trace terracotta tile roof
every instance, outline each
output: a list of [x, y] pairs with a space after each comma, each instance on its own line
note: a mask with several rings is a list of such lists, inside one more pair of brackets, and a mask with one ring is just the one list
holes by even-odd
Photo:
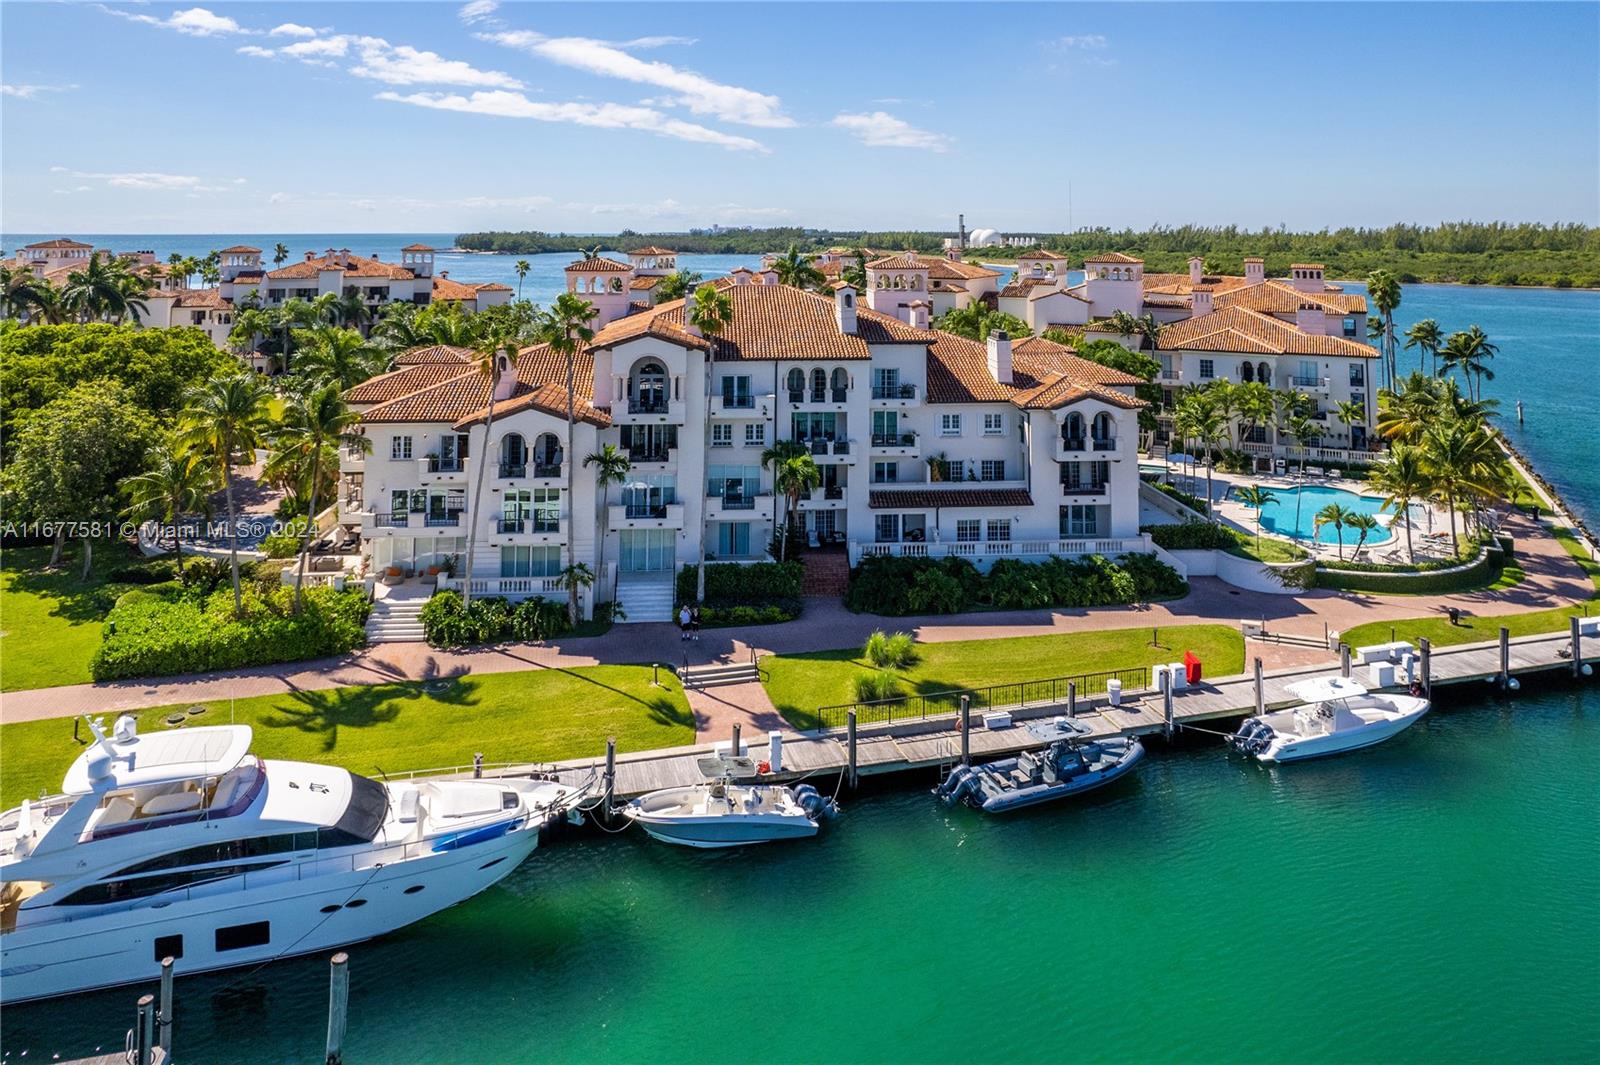
[[436, 344], [411, 349], [396, 357], [392, 363], [397, 366], [430, 363], [463, 364], [475, 358], [475, 354], [470, 348]]
[[632, 266], [601, 257], [592, 259], [583, 259], [575, 261], [564, 268], [565, 272], [587, 273], [592, 272], [632, 272]]
[[[1192, 290], [1189, 273], [1160, 273], [1152, 274], [1147, 272], [1142, 277], [1143, 291], [1147, 296], [1153, 293], [1171, 295], [1187, 295]], [[1244, 277], [1235, 275], [1204, 275], [1201, 280], [1202, 284], [1212, 286], [1214, 292], [1221, 293], [1248, 286], [1249, 282]]]
[[1031, 507], [1033, 502], [1028, 490], [1019, 488], [963, 488], [944, 489], [922, 488], [876, 489], [869, 491], [869, 507], [875, 509], [893, 509], [897, 508], [928, 509], [939, 507], [970, 508], [997, 507]]
[[[869, 359], [871, 344], [915, 343], [926, 344], [935, 339], [935, 332], [914, 328], [891, 316], [858, 305], [856, 335], [844, 334], [838, 330], [833, 299], [782, 284], [738, 285], [730, 282], [722, 289], [732, 302], [732, 322], [718, 341], [718, 361], [812, 358], [837, 359]], [[595, 336], [594, 347], [606, 347], [646, 335], [701, 349], [707, 347], [706, 339], [689, 334], [684, 325], [684, 300], [675, 300], [608, 324]]]
[[632, 256], [650, 256], [677, 255], [676, 251], [652, 245], [643, 248], [635, 249], [627, 253]]
[[436, 250], [434, 247], [419, 243], [413, 243], [400, 249], [405, 252], [431, 252]]
[[306, 260], [269, 272], [266, 278], [273, 280], [315, 279], [323, 270], [341, 270], [349, 277], [376, 277], [394, 280], [409, 280], [416, 277], [411, 270], [379, 260], [353, 255], [348, 256], [348, 263], [343, 263], [338, 257], [325, 256]]
[[1145, 292], [1142, 302], [1144, 308], [1185, 308], [1190, 306], [1191, 302], [1190, 297], [1182, 295]]
[[219, 254], [260, 254], [263, 249], [242, 245], [237, 245], [219, 250]]
[[184, 290], [178, 292], [176, 306], [186, 308], [219, 310], [232, 307], [231, 302], [222, 299], [218, 288]]
[[488, 283], [476, 283], [471, 286], [479, 292], [498, 291], [513, 291], [512, 287], [508, 285], [496, 282]]
[[1365, 295], [1332, 291], [1305, 293], [1297, 291], [1290, 283], [1275, 279], [1256, 285], [1242, 287], [1218, 294], [1214, 299], [1214, 305], [1219, 309], [1230, 306], [1237, 306], [1268, 314], [1294, 314], [1302, 302], [1311, 302], [1320, 305], [1329, 313], [1340, 314], [1365, 313], [1369, 310]]
[[1069, 257], [1043, 248], [1034, 248], [1018, 254], [1018, 261], [1027, 260], [1069, 261]]
[[927, 363], [928, 403], [1010, 402], [1018, 405], [1049, 388], [1059, 393], [1075, 390], [1074, 399], [1092, 394], [1120, 406], [1140, 407], [1144, 403], [1114, 390], [1116, 386], [1136, 385], [1139, 379], [1074, 355], [1066, 346], [1038, 338], [1013, 344], [1013, 385], [997, 383], [989, 373], [986, 344], [942, 332], [930, 349]]
[[1084, 263], [1137, 264], [1142, 264], [1144, 260], [1118, 252], [1111, 252], [1104, 254], [1086, 257]]
[[242, 270], [235, 273], [231, 283], [237, 284], [258, 282], [262, 280], [266, 277], [265, 271], [258, 269]]
[[1068, 289], [1060, 289], [1044, 286], [1034, 286], [1033, 291], [1028, 293], [1027, 298], [1031, 300], [1035, 300], [1058, 295], [1067, 297], [1087, 303], [1092, 302], [1085, 297]]
[[817, 262], [813, 263], [814, 268], [818, 270], [825, 278], [837, 277], [845, 267], [845, 263], [841, 260], [835, 260], [824, 262]]
[[432, 299], [436, 301], [453, 301], [476, 300], [477, 290], [472, 286], [437, 275], [432, 278]]
[[1001, 272], [977, 265], [949, 259], [943, 256], [919, 255], [918, 259], [930, 268], [930, 278], [947, 279], [976, 280], [1001, 276]]
[[1289, 265], [1291, 270], [1298, 269], [1321, 270], [1325, 268], [1323, 263], [1297, 263]]
[[407, 365], [372, 378], [345, 391], [344, 398], [349, 404], [378, 404], [402, 397], [462, 375], [477, 372], [460, 363], [431, 362], [413, 365]]
[[1009, 282], [998, 291], [998, 296], [1002, 298], [1025, 298], [1029, 296], [1032, 289], [1041, 286], [1048, 286], [1053, 288], [1056, 284], [1056, 280], [1052, 278], [1017, 278]]
[[964, 286], [955, 284], [945, 281], [931, 281], [927, 289], [931, 292], [965, 293], [968, 291]]
[[877, 270], [888, 269], [895, 270], [902, 269], [927, 270], [929, 265], [913, 252], [904, 252], [895, 255], [874, 259], [866, 263], [866, 267]]
[[1013, 343], [1013, 354], [1037, 358], [1045, 358], [1063, 355], [1076, 355], [1075, 350], [1071, 347], [1040, 336], [1031, 336]]
[[1158, 345], [1161, 350], [1246, 351], [1253, 353], [1324, 355], [1354, 358], [1377, 358], [1377, 351], [1369, 346], [1341, 337], [1310, 334], [1276, 318], [1238, 306], [1230, 306], [1193, 318], [1167, 325], [1160, 333]]
[[378, 404], [362, 414], [362, 421], [369, 423], [394, 422], [453, 422], [483, 407], [489, 396], [489, 380], [475, 371], [456, 375], [438, 383]]
[[633, 290], [648, 290], [657, 286], [665, 279], [665, 275], [646, 275], [632, 278], [629, 283], [629, 288]]
[[78, 248], [92, 248], [94, 245], [65, 238], [56, 238], [49, 240], [30, 244], [25, 246], [23, 250], [59, 249]]
[[[361, 415], [364, 422], [448, 422], [459, 429], [486, 418], [490, 382], [473, 369], [378, 404]], [[566, 417], [565, 358], [551, 353], [545, 344], [525, 349], [519, 354], [515, 368], [517, 382], [510, 396], [495, 403], [496, 418], [533, 408], [562, 418]], [[587, 351], [575, 357], [574, 374], [575, 413], [581, 420], [600, 426], [609, 425], [609, 417], [592, 406], [593, 360]], [[381, 378], [356, 386], [356, 391], [381, 382]]]

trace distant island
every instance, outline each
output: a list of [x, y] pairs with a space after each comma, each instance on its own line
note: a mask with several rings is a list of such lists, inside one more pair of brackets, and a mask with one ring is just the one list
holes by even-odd
[[[1424, 226], [1398, 224], [1382, 228], [1348, 228], [1303, 233], [1277, 227], [1254, 231], [1237, 227], [1161, 227], [1145, 230], [1081, 229], [1071, 233], [1030, 233], [1042, 247], [1076, 258], [1115, 250], [1142, 256], [1151, 272], [1186, 271], [1188, 257], [1197, 253], [1221, 268], [1251, 254], [1265, 257], [1268, 274], [1284, 274], [1292, 262], [1323, 262], [1329, 277], [1362, 278], [1376, 268], [1390, 269], [1404, 282], [1418, 282], [1600, 288], [1600, 228], [1578, 224], [1463, 222]], [[458, 248], [471, 251], [525, 254], [587, 251], [599, 244], [603, 252], [623, 253], [659, 243], [688, 254], [758, 254], [784, 251], [792, 244], [805, 253], [836, 246], [939, 253], [954, 231], [866, 231], [778, 227], [693, 229], [674, 233], [623, 232], [613, 237], [506, 231], [466, 233], [455, 238]], [[993, 246], [966, 249], [970, 261], [1012, 260], [1025, 248]]]

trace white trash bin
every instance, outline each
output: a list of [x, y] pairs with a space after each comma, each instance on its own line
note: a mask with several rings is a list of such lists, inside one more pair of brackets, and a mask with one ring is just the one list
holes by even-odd
[[1107, 691], [1109, 702], [1111, 706], [1120, 706], [1122, 699], [1122, 682], [1118, 679], [1113, 678], [1107, 681]]

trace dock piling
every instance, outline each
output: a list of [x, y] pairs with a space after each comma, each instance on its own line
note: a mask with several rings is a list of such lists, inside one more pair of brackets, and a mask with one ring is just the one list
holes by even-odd
[[1076, 717], [1077, 711], [1077, 704], [1076, 681], [1068, 681], [1068, 717]]
[[1348, 644], [1341, 642], [1339, 646], [1341, 676], [1345, 678], [1349, 678], [1351, 674], [1351, 650]]
[[1258, 655], [1253, 661], [1255, 712], [1257, 716], [1265, 716], [1265, 700], [1263, 670], [1263, 661]]
[[970, 697], [962, 694], [960, 702], [960, 737], [961, 765], [970, 767]]
[[1161, 678], [1161, 688], [1163, 696], [1165, 734], [1168, 739], [1172, 736], [1174, 724], [1174, 690], [1175, 686], [1170, 673], [1164, 673]]
[[1583, 661], [1581, 646], [1581, 628], [1580, 619], [1575, 615], [1569, 618], [1570, 626], [1570, 642], [1572, 662], [1572, 674], [1575, 679], [1581, 679], [1582, 675]]
[[1510, 682], [1510, 651], [1509, 644], [1510, 632], [1507, 626], [1499, 626], [1499, 664], [1498, 685], [1502, 691], [1508, 690]]
[[612, 817], [616, 774], [616, 738], [612, 736], [607, 738], [607, 745], [603, 778], [604, 792], [604, 799], [601, 809], [602, 819], [609, 823]]
[[342, 1047], [346, 1032], [348, 992], [349, 985], [348, 956], [344, 951], [334, 954], [331, 961], [328, 1026], [326, 1044], [325, 1065], [342, 1065], [343, 1057]]
[[158, 1043], [165, 1058], [171, 1058], [171, 1031], [173, 1020], [173, 975], [174, 957], [168, 956], [161, 960], [161, 970], [159, 1008], [156, 1019], [158, 1030]]
[[134, 1062], [138, 1065], [150, 1065], [154, 1043], [154, 997], [147, 994], [140, 997], [137, 1002], [136, 1026], [134, 1036]]
[[847, 730], [847, 744], [848, 774], [847, 778], [850, 788], [855, 789], [858, 783], [857, 760], [857, 712], [852, 708], [848, 711]]
[[1424, 695], [1431, 700], [1431, 640], [1427, 637], [1421, 637], [1419, 641], [1421, 658], [1421, 681]]
[[741, 748], [741, 724], [736, 722], [732, 725], [731, 744], [731, 757], [736, 758], [740, 756]]

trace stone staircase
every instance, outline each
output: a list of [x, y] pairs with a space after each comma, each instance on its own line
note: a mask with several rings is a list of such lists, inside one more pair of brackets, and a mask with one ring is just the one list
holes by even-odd
[[681, 666], [676, 671], [685, 689], [701, 689], [718, 686], [755, 682], [759, 682], [759, 672], [754, 662], [719, 664], [715, 663], [703, 666]]
[[626, 615], [623, 620], [627, 623], [656, 622], [668, 622], [673, 620], [674, 587], [670, 574], [664, 579], [621, 579], [617, 586], [617, 599]]
[[394, 642], [422, 642], [425, 637], [420, 615], [427, 600], [423, 598], [407, 598], [403, 599], [378, 599], [374, 601], [366, 625], [367, 643], [372, 644]]
[[842, 598], [848, 586], [849, 572], [848, 556], [843, 551], [807, 551], [801, 556], [804, 567], [802, 594], [806, 596]]

